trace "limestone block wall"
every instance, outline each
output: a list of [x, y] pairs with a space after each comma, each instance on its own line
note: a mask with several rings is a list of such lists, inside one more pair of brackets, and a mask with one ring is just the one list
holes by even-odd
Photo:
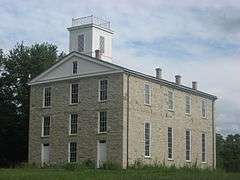
[[[121, 164], [122, 162], [122, 138], [123, 134], [122, 131], [123, 107], [122, 74], [112, 74], [110, 75], [89, 77], [72, 80], [61, 81], [44, 84], [35, 85], [31, 86], [30, 120], [29, 123], [29, 162], [40, 164], [41, 162], [41, 147], [42, 143], [50, 143], [50, 163], [63, 163], [68, 161], [68, 144], [71, 140], [77, 142], [77, 159], [78, 161], [90, 159], [95, 162], [97, 158], [97, 140], [106, 140], [107, 144], [107, 159], [110, 160], [115, 161]], [[103, 110], [108, 112], [108, 133], [104, 134], [98, 134], [98, 112]], [[100, 79], [108, 79], [108, 100], [105, 102], [98, 102], [98, 85]], [[70, 83], [79, 83], [79, 94], [80, 102], [76, 105], [69, 105], [70, 93]], [[43, 88], [47, 86], [52, 86], [52, 108], [42, 108]], [[69, 136], [69, 113], [78, 113], [78, 132], [76, 136]], [[51, 119], [50, 132], [50, 136], [46, 138], [41, 137], [41, 128], [42, 116], [50, 115]]]

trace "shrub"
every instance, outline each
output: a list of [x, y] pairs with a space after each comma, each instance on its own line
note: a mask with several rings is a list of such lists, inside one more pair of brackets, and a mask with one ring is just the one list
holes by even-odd
[[111, 161], [108, 161], [104, 162], [100, 168], [101, 169], [110, 170], [114, 170], [121, 169], [121, 167], [118, 163]]

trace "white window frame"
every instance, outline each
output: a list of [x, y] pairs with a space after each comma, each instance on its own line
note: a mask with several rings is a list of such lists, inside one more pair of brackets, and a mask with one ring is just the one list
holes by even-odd
[[[201, 99], [201, 117], [205, 119], [207, 118], [207, 101], [205, 99]], [[205, 106], [204, 105], [205, 109], [205, 116], [203, 116], [203, 102]]]
[[[174, 155], [173, 150], [173, 128], [172, 127], [168, 127], [167, 130], [167, 156], [169, 161], [173, 161], [174, 160], [174, 156], [173, 155]], [[172, 130], [172, 146], [171, 147], [172, 151], [172, 156], [173, 157], [169, 158], [169, 148], [168, 150], [169, 146], [169, 144], [168, 137], [169, 139], [168, 134], [168, 128], [171, 128]]]
[[[84, 52], [85, 50], [85, 34], [78, 34], [77, 39], [77, 48], [78, 52]], [[83, 50], [80, 51], [79, 42], [79, 36], [83, 36]]]
[[[52, 87], [50, 86], [46, 86], [48, 87], [44, 87], [43, 90], [43, 100], [42, 103], [43, 101], [42, 107], [45, 108], [50, 108], [52, 105]], [[51, 92], [50, 90], [51, 93], [50, 100], [50, 106], [45, 106], [45, 92], [47, 88], [51, 88]]]
[[[98, 82], [98, 100], [99, 102], [103, 102], [108, 101], [108, 91], [109, 87], [108, 86], [109, 86], [109, 82], [108, 79], [100, 79]], [[107, 81], [107, 98], [106, 100], [101, 100], [101, 81]]]
[[[167, 95], [168, 100], [167, 98], [168, 111], [174, 111], [175, 109], [175, 96], [174, 91], [170, 90], [168, 90]], [[169, 108], [170, 104], [169, 106], [169, 95], [170, 91], [172, 94], [172, 101], [173, 105], [172, 103], [172, 108]]]
[[[79, 103], [79, 91], [80, 87], [79, 83], [71, 83], [70, 86], [70, 105], [75, 105]], [[78, 102], [76, 103], [72, 103], [72, 85], [74, 84], [78, 84]]]
[[[202, 132], [201, 135], [201, 161], [202, 163], [206, 163], [207, 161], [207, 142], [206, 141], [207, 137], [205, 132]], [[205, 160], [204, 162], [203, 160], [203, 142], [202, 144], [203, 140], [202, 135], [204, 134], [205, 140], [204, 138], [205, 141], [205, 145], [204, 143], [205, 147], [204, 155], [205, 157], [204, 156]]]
[[[192, 101], [192, 99], [190, 95], [186, 95], [185, 98], [185, 114], [190, 115], [191, 115]], [[187, 97], [189, 97], [189, 112], [187, 112]]]
[[76, 133], [71, 133], [72, 131], [71, 125], [72, 123], [72, 115], [77, 115], [77, 127], [76, 128], [78, 132], [78, 114], [76, 113], [72, 113], [70, 114], [69, 115], [69, 135], [77, 135], [77, 131]]
[[[77, 148], [78, 150], [77, 145], [79, 144], [75, 141], [71, 141], [73, 142], [69, 142], [68, 145], [68, 163], [76, 163], [77, 161]], [[71, 143], [76, 143], [76, 161], [74, 162], [70, 162], [71, 157], [70, 146]]]
[[[102, 110], [104, 111], [99, 111], [98, 114], [98, 133], [101, 134], [107, 133], [108, 129], [108, 111], [106, 111]], [[102, 112], [106, 112], [106, 131], [101, 132], [100, 129], [100, 113]]]
[[[41, 133], [41, 137], [49, 137], [50, 136], [51, 122], [51, 116], [44, 116], [42, 117], [42, 121], [41, 125], [42, 123]], [[44, 125], [45, 117], [49, 117], [49, 135], [44, 135]]]
[[[151, 156], [151, 123], [149, 122], [144, 122], [144, 157], [146, 158], [150, 158]], [[145, 137], [146, 133], [146, 129], [145, 128], [146, 124], [149, 124], [149, 154], [147, 157], [146, 153], [145, 149], [146, 151], [145, 147], [146, 149], [146, 143], [145, 145], [146, 141]]]
[[[150, 85], [151, 84], [144, 83], [144, 104], [150, 106], [151, 106], [151, 104], [152, 102], [151, 103], [152, 97], [151, 99], [152, 95], [152, 89]], [[146, 102], [146, 97], [145, 86], [148, 86], [149, 88], [149, 103]]]
[[[185, 149], [185, 158], [186, 156], [185, 160], [186, 158], [186, 162], [191, 162], [192, 156], [192, 131], [190, 129], [186, 129], [185, 134], [185, 146], [186, 144]], [[187, 144], [187, 130], [189, 133], [189, 144], [190, 142], [189, 147], [189, 159], [187, 159], [187, 146], [186, 148]]]
[[[72, 64], [72, 74], [75, 74], [73, 75], [78, 74], [78, 61], [73, 61]], [[75, 66], [75, 62], [76, 64], [76, 73], [75, 71], [75, 67], [74, 69]]]

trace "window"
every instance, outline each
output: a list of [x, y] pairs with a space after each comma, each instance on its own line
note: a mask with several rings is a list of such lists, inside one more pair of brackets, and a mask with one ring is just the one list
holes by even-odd
[[72, 69], [72, 73], [75, 74], [77, 74], [78, 68], [78, 62], [76, 61], [74, 61], [72, 65], [73, 65]]
[[44, 88], [44, 90], [43, 95], [44, 93], [43, 102], [43, 107], [50, 107], [51, 105], [51, 87], [48, 87]]
[[168, 110], [173, 110], [174, 108], [174, 101], [173, 100], [174, 96], [172, 91], [168, 91]]
[[173, 159], [173, 135], [172, 128], [170, 127], [168, 127], [168, 159]]
[[104, 53], [105, 49], [105, 38], [102, 36], [100, 36], [99, 43], [100, 48], [99, 46], [100, 49], [100, 53]]
[[69, 162], [76, 162], [77, 158], [77, 143], [75, 142], [70, 142], [69, 145]]
[[144, 155], [145, 153], [145, 157], [150, 157], [150, 144], [151, 146], [150, 142], [151, 134], [150, 130], [151, 132], [150, 127], [150, 123], [145, 123], [144, 126], [144, 146], [145, 144], [144, 148], [145, 152]]
[[191, 131], [190, 130], [186, 130], [186, 161], [191, 161]]
[[79, 52], [83, 52], [84, 50], [84, 35], [82, 34], [78, 36], [78, 50]]
[[206, 136], [203, 132], [202, 137], [202, 162], [206, 162]]
[[202, 111], [202, 117], [205, 118], [206, 118], [206, 107], [207, 109], [206, 105], [207, 107], [206, 102], [205, 100], [202, 100], [202, 109], [201, 107]]
[[71, 104], [75, 104], [78, 103], [78, 95], [79, 87], [78, 86], [80, 85], [76, 84], [71, 84], [71, 89], [70, 87], [71, 91], [71, 95], [70, 102]]
[[69, 133], [70, 135], [77, 134], [77, 128], [78, 114], [71, 114], [70, 116], [69, 129]]
[[106, 80], [100, 80], [99, 83], [99, 101], [106, 101], [107, 99], [107, 95], [108, 81]]
[[43, 116], [42, 125], [42, 137], [45, 137], [50, 135], [50, 116], [45, 116], [44, 118]]
[[185, 113], [187, 114], [191, 114], [191, 97], [187, 95], [186, 98], [186, 108]]
[[151, 90], [149, 85], [147, 84], [145, 84], [144, 89], [144, 103], [148, 105], [152, 104], [151, 103]]
[[105, 111], [101, 112], [99, 112], [99, 133], [106, 132], [107, 132], [107, 112]]

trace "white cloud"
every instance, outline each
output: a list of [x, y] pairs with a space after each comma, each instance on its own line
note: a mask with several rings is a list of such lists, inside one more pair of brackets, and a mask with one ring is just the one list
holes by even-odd
[[[239, 0], [203, 0], [199, 1], [193, 0], [158, 0], [143, 0], [118, 0], [106, 1], [90, 0], [86, 1], [80, 0], [65, 1], [61, 0], [55, 0], [51, 1], [47, 0], [38, 1], [30, 0], [23, 1], [15, 0], [10, 1], [6, 0], [0, 0], [0, 18], [2, 21], [0, 24], [0, 48], [6, 49], [10, 49], [18, 42], [24, 41], [27, 45], [36, 42], [46, 42], [54, 43], [58, 46], [60, 50], [68, 51], [68, 33], [66, 29], [71, 23], [71, 18], [85, 16], [91, 14], [109, 19], [115, 32], [114, 39], [114, 59], [116, 63], [147, 73], [153, 74], [156, 66], [163, 68], [163, 74], [168, 80], [173, 80], [175, 74], [181, 74], [183, 77], [183, 82], [189, 86], [192, 80], [199, 80], [199, 86], [201, 90], [215, 94], [219, 97], [217, 104], [217, 113], [218, 127], [221, 132], [233, 132], [240, 131], [240, 123], [239, 119], [240, 109], [240, 81], [238, 75], [238, 69], [240, 66], [240, 24], [239, 26], [240, 18], [239, 14], [240, 6]], [[160, 49], [156, 44], [163, 43], [167, 43], [169, 38], [173, 39], [175, 47], [170, 47], [174, 44], [163, 44]], [[169, 51], [168, 54], [173, 53], [171, 57], [167, 57], [157, 51]], [[131, 45], [133, 42], [140, 42], [144, 45], [141, 47]], [[180, 57], [181, 53], [185, 53], [189, 54], [185, 59]], [[180, 52], [174, 54], [177, 49]]]

